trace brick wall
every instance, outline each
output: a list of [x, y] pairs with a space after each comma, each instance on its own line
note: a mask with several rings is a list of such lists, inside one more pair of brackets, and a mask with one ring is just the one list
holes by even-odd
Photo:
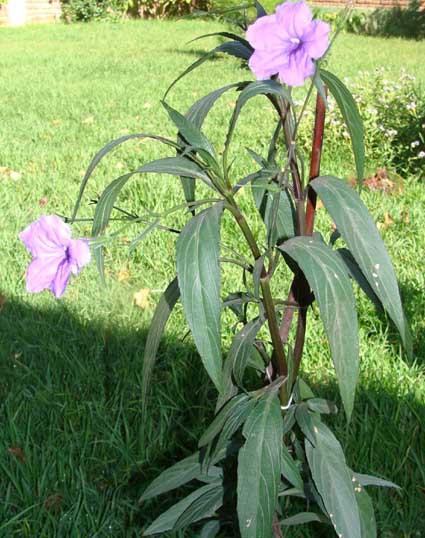
[[59, 0], [10, 0], [7, 4], [0, 5], [0, 26], [13, 25], [11, 26], [31, 23], [41, 23], [54, 22], [60, 19], [61, 9]]

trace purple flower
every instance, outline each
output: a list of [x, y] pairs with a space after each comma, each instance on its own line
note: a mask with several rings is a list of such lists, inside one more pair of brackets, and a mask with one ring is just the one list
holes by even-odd
[[71, 228], [55, 215], [49, 216], [42, 216], [19, 234], [20, 238], [33, 257], [33, 259], [26, 272], [27, 291], [34, 293], [40, 292], [48, 287], [58, 299], [62, 296], [68, 284], [71, 274], [78, 274], [83, 266], [89, 263], [91, 257], [87, 239], [72, 240], [71, 235]]
[[280, 80], [290, 86], [301, 86], [307, 78], [313, 75], [315, 71], [315, 65], [313, 61], [323, 56], [329, 45], [328, 37], [330, 30], [329, 24], [318, 20], [313, 21], [311, 12], [305, 1], [286, 2], [277, 7], [275, 14], [259, 18], [247, 31], [247, 39], [255, 50], [249, 61], [249, 67], [258, 79], [267, 79], [277, 74]]

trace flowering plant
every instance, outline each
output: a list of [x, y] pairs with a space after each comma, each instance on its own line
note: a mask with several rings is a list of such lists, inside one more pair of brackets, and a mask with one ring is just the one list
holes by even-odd
[[[178, 80], [219, 51], [246, 60], [257, 78], [228, 85], [200, 98], [184, 116], [164, 101], [164, 107], [178, 131], [176, 141], [152, 134], [126, 135], [110, 143], [94, 157], [83, 180], [71, 220], [75, 220], [89, 178], [103, 157], [120, 144], [132, 138], [151, 138], [172, 149], [173, 155], [149, 162], [111, 182], [97, 200], [92, 229], [94, 258], [103, 277], [105, 232], [115, 210], [128, 222], [147, 222], [115, 206], [119, 194], [131, 178], [143, 174], [168, 174], [181, 179], [185, 201], [163, 214], [150, 214], [147, 225], [130, 245], [132, 250], [150, 232], [158, 228], [177, 234], [176, 249], [177, 276], [172, 280], [157, 305], [145, 347], [143, 382], [144, 412], [161, 335], [177, 302], [181, 303], [203, 365], [217, 391], [216, 415], [200, 439], [197, 452], [165, 471], [144, 490], [141, 503], [194, 481], [203, 484], [158, 517], [144, 531], [144, 536], [159, 535], [197, 524], [202, 537], [237, 536], [244, 538], [282, 537], [284, 528], [299, 524], [320, 523], [331, 525], [339, 537], [372, 538], [377, 536], [373, 506], [365, 486], [397, 487], [385, 480], [351, 471], [340, 444], [321, 416], [336, 414], [336, 405], [315, 395], [300, 375], [309, 308], [316, 300], [328, 338], [342, 403], [348, 422], [353, 411], [359, 363], [357, 314], [352, 282], [357, 283], [370, 298], [388, 313], [400, 332], [406, 351], [411, 353], [411, 341], [394, 270], [376, 226], [356, 190], [337, 177], [319, 175], [328, 91], [335, 97], [350, 136], [359, 183], [363, 180], [364, 155], [363, 126], [355, 101], [343, 83], [335, 75], [322, 68], [320, 60], [329, 51], [329, 25], [313, 19], [305, 2], [284, 3], [270, 16], [257, 1], [257, 20], [247, 29], [246, 38], [230, 32], [219, 32], [227, 40], [188, 68]], [[76, 272], [89, 260], [84, 239], [72, 242], [67, 226], [45, 217], [24, 232], [22, 238], [40, 266], [48, 267], [48, 277], [33, 284], [33, 270], [27, 273], [30, 292], [51, 286], [52, 292], [61, 295], [71, 272]], [[242, 178], [233, 176], [230, 148], [243, 106], [258, 95], [268, 99], [277, 115], [267, 156], [247, 149], [257, 168]], [[239, 93], [230, 119], [222, 156], [202, 131], [203, 122], [221, 96], [230, 90]], [[309, 173], [297, 142], [298, 129], [315, 88], [317, 93]], [[240, 242], [230, 255], [222, 256], [221, 223], [229, 215], [240, 233]], [[256, 208], [264, 225], [262, 234], [252, 230], [251, 217], [239, 204], [238, 191], [250, 186]], [[318, 196], [336, 225], [329, 241], [313, 229]], [[221, 319], [226, 308], [236, 318], [236, 334], [223, 361]], [[241, 273], [242, 288], [222, 292], [222, 264], [230, 264]], [[188, 220], [182, 230], [166, 227], [163, 218], [183, 209]], [[312, 78], [302, 108], [297, 108], [293, 98], [294, 88]], [[292, 275], [286, 295], [277, 294], [275, 284], [278, 275]], [[345, 248], [336, 248], [339, 237], [345, 241]], [[284, 139], [283, 152], [277, 140]]]

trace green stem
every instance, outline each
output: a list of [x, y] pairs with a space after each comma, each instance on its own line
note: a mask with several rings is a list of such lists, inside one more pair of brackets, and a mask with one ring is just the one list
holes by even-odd
[[[263, 267], [260, 280], [260, 284], [263, 296], [263, 300], [270, 334], [273, 346], [274, 364], [276, 370], [280, 376], [286, 376], [288, 371], [286, 357], [281, 339], [279, 333], [279, 329], [269, 282], [271, 278]], [[261, 253], [247, 221], [237, 205], [232, 195], [228, 194], [226, 207], [232, 213], [248, 244], [255, 260], [257, 260], [261, 257]], [[286, 406], [287, 400], [286, 384], [283, 384], [281, 390], [281, 404]]]

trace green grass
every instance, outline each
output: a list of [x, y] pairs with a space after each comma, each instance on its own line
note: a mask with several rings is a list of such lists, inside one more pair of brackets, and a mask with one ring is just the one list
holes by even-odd
[[[161, 469], [194, 449], [197, 437], [213, 415], [214, 393], [194, 353], [179, 306], [167, 329], [155, 377], [149, 416], [141, 416], [140, 379], [145, 335], [157, 298], [174, 274], [174, 237], [159, 232], [148, 237], [132, 257], [128, 257], [126, 240], [108, 247], [107, 264], [108, 288], [101, 288], [93, 265], [73, 281], [62, 301], [55, 301], [47, 292], [36, 296], [25, 294], [24, 271], [29, 259], [16, 234], [32, 220], [44, 213], [70, 214], [84, 169], [98, 148], [126, 132], [175, 133], [158, 101], [171, 80], [213, 43], [199, 42], [185, 46], [188, 39], [220, 28], [213, 22], [180, 22], [134, 22], [123, 25], [55, 26], [0, 30], [0, 58], [0, 164], [22, 174], [16, 182], [6, 174], [0, 175], [1, 252], [0, 263], [0, 289], [5, 301], [0, 312], [0, 391], [1, 405], [0, 452], [0, 537], [137, 537], [159, 507], [158, 502], [139, 507], [136, 502], [148, 481]], [[353, 421], [347, 431], [342, 414], [331, 422], [346, 448], [351, 467], [388, 478], [403, 486], [402, 492], [372, 491], [382, 538], [415, 538], [425, 535], [425, 289], [424, 186], [406, 177], [403, 194], [395, 196], [365, 193], [365, 199], [378, 223], [388, 211], [395, 223], [382, 232], [395, 264], [415, 340], [415, 359], [409, 363], [402, 353], [397, 335], [360, 295], [361, 377]], [[342, 77], [384, 65], [396, 76], [402, 66], [425, 82], [425, 43], [343, 36], [331, 57], [331, 68]], [[183, 111], [196, 99], [219, 85], [249, 77], [238, 62], [222, 58], [212, 61], [173, 90], [169, 102]], [[80, 216], [91, 217], [93, 209], [88, 203], [113, 177], [165, 152], [150, 142], [136, 142], [114, 152], [91, 180]], [[329, 354], [316, 309], [309, 321], [304, 373], [320, 393], [338, 399]], [[266, 147], [271, 115], [269, 107], [261, 100], [247, 107], [235, 138], [235, 177], [241, 177], [252, 166], [243, 149], [246, 144], [260, 151]], [[140, 211], [141, 204], [157, 211], [182, 201], [178, 180], [154, 176], [135, 179], [120, 199], [125, 208]], [[205, 129], [220, 148], [223, 144], [223, 130], [235, 97], [231, 95], [217, 106]], [[351, 173], [352, 163], [326, 153], [322, 170], [343, 176]], [[142, 288], [152, 288], [151, 307], [143, 311], [133, 305], [133, 293]], [[222, 232], [227, 243], [236, 244], [236, 230], [227, 218]], [[226, 271], [223, 285], [231, 290], [240, 284], [240, 277]], [[249, 191], [239, 197], [244, 207], [251, 208]], [[83, 223], [74, 230], [77, 235], [87, 235], [89, 227]], [[314, 536], [302, 529], [287, 534], [291, 537]], [[319, 224], [327, 234], [329, 224], [320, 211]], [[129, 278], [120, 282], [117, 275], [125, 268]], [[138, 230], [129, 228], [123, 235], [133, 238]], [[227, 346], [232, 335], [227, 331], [222, 345]], [[171, 221], [175, 226], [184, 223], [184, 216]], [[16, 448], [23, 450], [25, 462], [16, 453]], [[259, 234], [260, 223], [250, 215]], [[266, 136], [252, 126], [266, 128]]]

